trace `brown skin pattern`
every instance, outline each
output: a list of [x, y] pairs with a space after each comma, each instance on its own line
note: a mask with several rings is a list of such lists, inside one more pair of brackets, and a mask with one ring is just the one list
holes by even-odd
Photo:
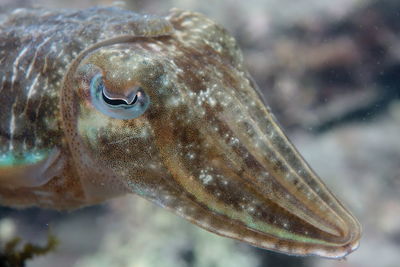
[[[202, 15], [173, 9], [167, 17], [142, 16], [129, 11], [113, 7], [82, 10], [15, 10], [0, 27], [0, 94], [0, 188], [1, 204], [14, 207], [37, 206], [62, 210], [92, 205], [126, 193], [135, 193], [165, 208], [210, 231], [264, 248], [295, 255], [316, 255], [340, 259], [357, 248], [361, 231], [359, 222], [332, 194], [302, 158], [280, 128], [243, 65], [242, 55], [234, 39], [221, 27]], [[103, 83], [103, 94], [120, 101], [136, 95], [139, 106], [148, 98], [148, 105], [143, 114], [130, 118], [112, 117], [96, 104], [93, 81], [99, 77]]]

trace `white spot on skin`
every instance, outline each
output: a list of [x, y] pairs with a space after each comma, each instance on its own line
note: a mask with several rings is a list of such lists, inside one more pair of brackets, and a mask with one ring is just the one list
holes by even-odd
[[201, 170], [201, 172], [199, 176], [199, 178], [203, 183], [203, 184], [207, 185], [213, 180], [213, 176], [207, 173], [207, 170]]
[[179, 207], [176, 209], [178, 213], [179, 214], [182, 216], [184, 215], [184, 209], [181, 207]]
[[148, 166], [149, 169], [153, 169], [154, 170], [158, 169], [156, 164], [152, 163], [151, 162]]
[[190, 152], [187, 154], [187, 158], [191, 160], [195, 159], [196, 155], [194, 154], [196, 153]]
[[229, 143], [231, 146], [234, 146], [239, 144], [239, 139], [238, 139], [235, 137], [231, 137]]
[[161, 47], [159, 45], [151, 43], [149, 43], [148, 46], [149, 47], [154, 51], [156, 52], [160, 52], [161, 51]]
[[216, 103], [215, 99], [211, 96], [212, 92], [212, 90], [211, 88], [207, 88], [205, 91], [201, 91], [198, 93], [197, 100], [197, 105], [200, 106], [203, 104], [201, 103], [207, 103], [212, 106], [214, 106]]

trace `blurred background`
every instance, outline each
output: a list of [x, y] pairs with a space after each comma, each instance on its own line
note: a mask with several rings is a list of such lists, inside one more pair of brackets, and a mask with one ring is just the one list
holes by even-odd
[[[37, 209], [17, 210], [0, 207], [0, 239], [2, 243], [16, 235], [34, 243], [44, 244], [50, 227], [61, 243], [56, 251], [27, 262], [27, 266], [37, 267], [64, 266], [87, 267], [117, 266], [150, 267], [243, 267], [292, 266], [351, 267], [400, 266], [400, 0], [305, 0], [301, 1], [281, 0], [212, 1], [208, 0], [132, 0], [126, 2], [126, 7], [141, 13], [166, 14], [172, 6], [202, 12], [226, 27], [237, 39], [243, 51], [248, 68], [262, 90], [276, 116], [297, 148], [326, 183], [360, 220], [363, 226], [363, 235], [360, 248], [341, 261], [323, 259], [315, 257], [292, 257], [255, 248], [236, 241], [214, 235], [192, 225], [180, 218], [133, 195], [113, 200], [103, 205], [66, 213]], [[0, 0], [0, 7], [36, 5], [52, 8], [83, 8], [95, 5], [109, 5], [113, 1], [101, 0], [42, 0], [38, 1]]]

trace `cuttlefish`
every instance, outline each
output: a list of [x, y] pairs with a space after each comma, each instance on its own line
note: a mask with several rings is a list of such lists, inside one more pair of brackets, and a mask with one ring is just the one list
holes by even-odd
[[359, 222], [329, 190], [293, 146], [277, 122], [244, 65], [242, 54], [235, 40], [225, 29], [201, 14], [174, 9], [165, 17], [142, 15], [117, 7], [97, 7], [84, 10], [17, 9], [0, 17], [0, 205], [18, 207], [36, 206], [61, 210], [68, 210], [100, 203], [111, 198], [130, 193], [139, 195], [181, 216], [191, 222], [209, 231], [263, 248], [294, 255], [316, 255], [331, 258], [342, 258], [358, 247], [361, 232]]

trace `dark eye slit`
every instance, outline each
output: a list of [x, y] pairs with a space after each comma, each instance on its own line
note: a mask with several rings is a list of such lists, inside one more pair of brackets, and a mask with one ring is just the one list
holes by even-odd
[[134, 105], [137, 101], [138, 97], [136, 94], [135, 96], [131, 103], [129, 103], [126, 101], [122, 99], [112, 99], [108, 98], [102, 91], [102, 96], [104, 101], [108, 104], [113, 106], [126, 105]]

